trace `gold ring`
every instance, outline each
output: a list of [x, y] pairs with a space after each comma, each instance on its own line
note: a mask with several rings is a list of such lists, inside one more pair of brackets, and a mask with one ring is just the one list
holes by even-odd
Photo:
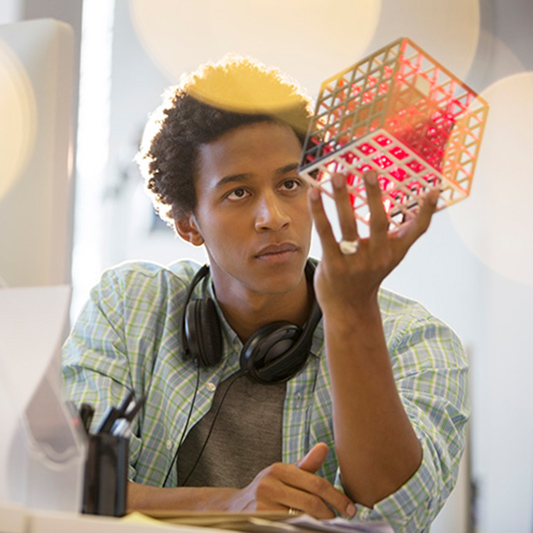
[[354, 254], [358, 251], [359, 247], [359, 239], [357, 238], [356, 240], [350, 241], [343, 239], [340, 241], [339, 246], [341, 253], [345, 255], [350, 255]]
[[292, 507], [290, 507], [288, 511], [289, 516], [295, 516], [299, 514], [299, 511], [296, 509]]

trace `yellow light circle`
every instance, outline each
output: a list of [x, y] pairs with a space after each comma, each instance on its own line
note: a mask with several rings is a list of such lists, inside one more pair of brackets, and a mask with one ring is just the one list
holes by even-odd
[[[257, 64], [248, 58], [236, 58], [232, 56], [225, 56], [225, 69], [213, 68], [210, 64], [205, 66], [201, 74], [189, 78], [188, 92], [196, 98], [214, 106], [236, 112], [253, 113], [272, 113], [281, 112], [295, 106], [303, 105], [298, 90], [298, 85], [275, 69], [264, 66], [260, 68]], [[287, 84], [278, 83], [279, 79], [283, 79]]]
[[32, 86], [24, 69], [12, 51], [4, 42], [0, 41], [0, 163], [0, 200], [5, 196], [15, 183], [27, 164], [35, 140], [36, 124], [36, 104]]
[[255, 57], [268, 66], [274, 65], [296, 80], [311, 93], [317, 93], [323, 79], [360, 60], [374, 34], [380, 16], [381, 0], [297, 0], [223, 0], [210, 0], [200, 3], [195, 0], [134, 0], [130, 2], [131, 17], [139, 39], [152, 59], [173, 83], [184, 73], [193, 70], [206, 61], [216, 61], [228, 52]]
[[525, 72], [501, 79], [482, 92], [481, 96], [489, 102], [490, 110], [470, 196], [466, 201], [458, 204], [449, 210], [451, 220], [464, 243], [484, 264], [500, 274], [526, 284], [533, 284], [533, 219], [531, 205], [533, 197], [533, 179], [531, 175], [531, 147], [533, 143], [533, 72]]

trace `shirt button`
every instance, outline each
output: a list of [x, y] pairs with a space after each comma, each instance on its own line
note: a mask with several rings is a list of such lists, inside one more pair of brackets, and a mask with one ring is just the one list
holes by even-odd
[[171, 440], [167, 440], [166, 444], [166, 448], [169, 450], [173, 449], [172, 448], [172, 442]]
[[214, 383], [210, 382], [209, 381], [206, 385], [206, 389], [210, 392], [214, 392], [216, 389], [216, 385]]

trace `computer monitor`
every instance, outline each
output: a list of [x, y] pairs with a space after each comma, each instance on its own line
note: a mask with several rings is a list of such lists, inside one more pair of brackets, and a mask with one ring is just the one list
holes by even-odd
[[74, 35], [70, 25], [50, 19], [19, 22], [0, 26], [0, 277], [2, 284], [13, 287], [70, 284], [71, 279], [73, 186], [72, 180], [73, 98], [73, 65]]

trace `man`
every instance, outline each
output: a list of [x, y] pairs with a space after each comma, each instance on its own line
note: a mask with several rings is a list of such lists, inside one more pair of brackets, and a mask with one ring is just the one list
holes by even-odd
[[[196, 246], [205, 246], [210, 268], [198, 273], [199, 265], [184, 261], [165, 267], [148, 263], [128, 263], [104, 273], [64, 348], [64, 378], [68, 397], [96, 405], [95, 427], [109, 406], [117, 404], [131, 390], [148, 400], [136, 423], [131, 440], [129, 506], [135, 508], [301, 511], [322, 519], [339, 515], [361, 519], [385, 518], [399, 531], [426, 531], [454, 485], [465, 438], [466, 410], [466, 362], [461, 344], [449, 328], [416, 303], [379, 288], [384, 278], [397, 266], [413, 243], [428, 229], [439, 191], [427, 193], [414, 219], [390, 233], [376, 176], [370, 172], [364, 176], [371, 216], [369, 238], [360, 238], [343, 175], [333, 177], [333, 193], [343, 239], [339, 246], [324, 211], [320, 189], [306, 185], [297, 172], [306, 125], [310, 115], [309, 101], [277, 72], [245, 59], [227, 58], [220, 63], [204, 67], [170, 91], [148, 126], [138, 160], [159, 213], [173, 226], [180, 237]], [[313, 221], [323, 246], [321, 262], [307, 261]], [[270, 369], [282, 365], [280, 375]]]

